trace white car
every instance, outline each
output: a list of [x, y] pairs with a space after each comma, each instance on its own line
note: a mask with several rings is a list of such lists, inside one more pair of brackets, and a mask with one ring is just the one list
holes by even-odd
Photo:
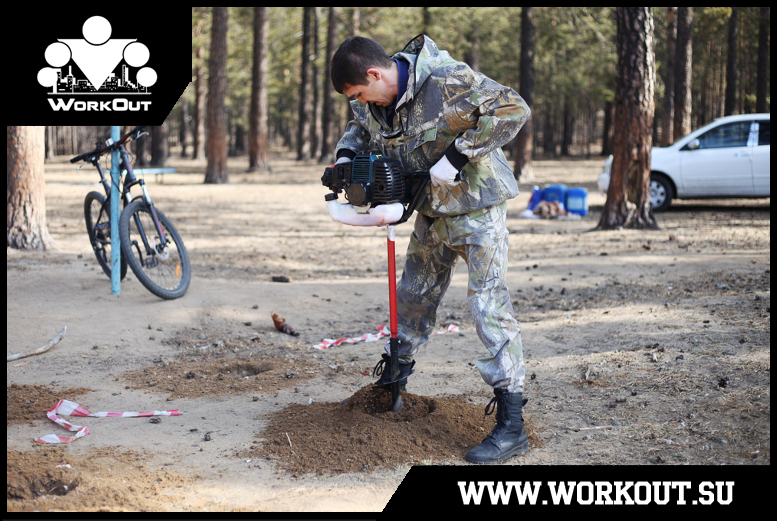
[[[650, 196], [651, 206], [655, 212], [666, 210], [674, 199], [746, 197], [770, 197], [770, 113], [722, 117], [703, 127], [683, 137], [668, 147], [653, 147], [651, 153]], [[608, 188], [613, 157], [612, 154], [606, 161], [597, 183], [599, 189], [605, 194]]]

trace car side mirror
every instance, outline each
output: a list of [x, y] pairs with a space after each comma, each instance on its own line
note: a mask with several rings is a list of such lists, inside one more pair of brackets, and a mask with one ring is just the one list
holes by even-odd
[[696, 150], [700, 148], [700, 142], [698, 139], [694, 139], [686, 145], [688, 150]]

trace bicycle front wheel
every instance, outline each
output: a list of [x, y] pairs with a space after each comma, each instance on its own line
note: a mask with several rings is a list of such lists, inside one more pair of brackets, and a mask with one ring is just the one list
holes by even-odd
[[[111, 246], [110, 199], [107, 199], [98, 192], [93, 191], [88, 193], [85, 199], [84, 206], [84, 211], [87, 233], [92, 247], [98, 262], [107, 276], [111, 278]], [[127, 271], [127, 262], [123, 255], [121, 257], [121, 270], [120, 268], [121, 279], [124, 279]]]
[[[189, 257], [179, 233], [166, 216], [155, 207], [151, 207], [141, 198], [126, 206], [121, 215], [119, 225], [122, 254], [126, 256], [128, 264], [139, 280], [149, 291], [163, 299], [174, 299], [183, 296], [189, 287], [191, 272]], [[155, 212], [165, 237], [160, 237], [151, 212]]]

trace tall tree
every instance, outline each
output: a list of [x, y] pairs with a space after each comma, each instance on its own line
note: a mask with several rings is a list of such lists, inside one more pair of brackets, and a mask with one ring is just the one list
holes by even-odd
[[213, 7], [211, 37], [211, 47], [209, 64], [208, 99], [208, 113], [207, 164], [204, 183], [228, 183], [227, 159], [228, 149], [227, 114], [225, 103], [227, 88], [227, 77], [226, 73], [227, 49], [228, 7]]
[[44, 183], [45, 128], [41, 126], [34, 127], [26, 126], [7, 126], [7, 246], [18, 249], [41, 250], [49, 250], [55, 246], [46, 226], [45, 188]]
[[268, 113], [268, 95], [267, 91], [268, 73], [268, 38], [269, 24], [268, 7], [254, 7], [254, 32], [253, 55], [251, 97], [250, 118], [249, 171], [267, 170], [269, 166]]
[[340, 7], [329, 7], [327, 35], [327, 46], [325, 68], [325, 80], [323, 84], [322, 132], [320, 162], [332, 162], [334, 152], [335, 126], [335, 92], [331, 81], [330, 70], [332, 58], [337, 48], [339, 42], [337, 42], [340, 13]]
[[303, 24], [301, 66], [299, 90], [298, 109], [297, 154], [297, 160], [305, 160], [310, 158], [311, 151], [310, 136], [311, 120], [310, 122], [311, 106], [310, 80], [311, 72], [311, 45], [313, 26], [314, 7], [304, 7], [303, 18]]
[[673, 140], [677, 140], [691, 132], [691, 100], [692, 62], [692, 43], [693, 7], [678, 7], [676, 52], [675, 63], [675, 78]]
[[661, 142], [663, 146], [669, 146], [673, 141], [674, 94], [675, 76], [676, 41], [677, 37], [677, 7], [667, 7], [666, 18], [666, 54], [667, 52], [664, 80], [665, 91], [663, 100]]
[[738, 7], [731, 7], [731, 13], [728, 24], [728, 37], [727, 39], [728, 49], [726, 72], [726, 87], [725, 94], [724, 115], [733, 115], [736, 111], [736, 95], [737, 73], [738, 21]]
[[768, 82], [770, 65], [769, 60], [770, 19], [770, 7], [760, 7], [759, 28], [758, 53], [757, 72], [756, 103], [756, 112], [763, 113], [767, 112], [767, 97], [769, 94]]
[[652, 139], [652, 129], [655, 109], [654, 100], [655, 70], [654, 45], [654, 28], [652, 7], [617, 7], [617, 73], [615, 99], [615, 123], [611, 177], [604, 209], [598, 225], [599, 229], [640, 228], [658, 229], [658, 225], [651, 210], [649, 192]]
[[[521, 46], [520, 69], [520, 84], [519, 91], [524, 100], [530, 108], [534, 109], [534, 65], [535, 31], [531, 7], [522, 7], [521, 16]], [[514, 176], [517, 181], [532, 181], [532, 162], [534, 145], [533, 134], [533, 117], [530, 117], [516, 138], [514, 152]]]
[[311, 72], [312, 101], [312, 105], [310, 113], [312, 117], [310, 139], [310, 156], [314, 158], [320, 149], [321, 123], [322, 119], [321, 114], [322, 111], [320, 99], [319, 63], [318, 56], [318, 51], [320, 47], [319, 40], [319, 8], [314, 6], [312, 14], [313, 21], [312, 26]]
[[193, 134], [193, 148], [192, 159], [200, 159], [205, 157], [205, 148], [204, 144], [205, 134], [206, 110], [206, 76], [204, 64], [204, 46], [200, 40], [205, 29], [205, 25], [202, 15], [202, 8], [196, 7], [192, 7], [193, 17], [196, 11], [198, 16], [196, 22], [193, 26], [193, 44], [195, 44], [193, 65], [194, 89], [194, 101], [193, 105], [194, 109]]
[[151, 165], [160, 167], [165, 165], [168, 155], [168, 127], [169, 125], [166, 120], [161, 126], [153, 126], [150, 128], [151, 140], [151, 158], [150, 163]]

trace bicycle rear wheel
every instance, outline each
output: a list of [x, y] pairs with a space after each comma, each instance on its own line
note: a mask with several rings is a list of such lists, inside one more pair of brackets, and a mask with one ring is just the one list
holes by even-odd
[[166, 216], [157, 207], [153, 208], [162, 227], [166, 240], [162, 241], [157, 230], [151, 213], [152, 209], [144, 200], [138, 199], [127, 206], [122, 212], [119, 225], [122, 252], [127, 259], [129, 265], [139, 280], [149, 291], [163, 299], [174, 299], [183, 296], [189, 287], [191, 272], [189, 257], [179, 233]]
[[[84, 204], [84, 211], [87, 233], [93, 250], [98, 262], [108, 277], [111, 278], [111, 245], [110, 200], [105, 198], [101, 193], [94, 191], [87, 194]], [[121, 257], [121, 279], [125, 278], [127, 271], [127, 262], [123, 254]]]

